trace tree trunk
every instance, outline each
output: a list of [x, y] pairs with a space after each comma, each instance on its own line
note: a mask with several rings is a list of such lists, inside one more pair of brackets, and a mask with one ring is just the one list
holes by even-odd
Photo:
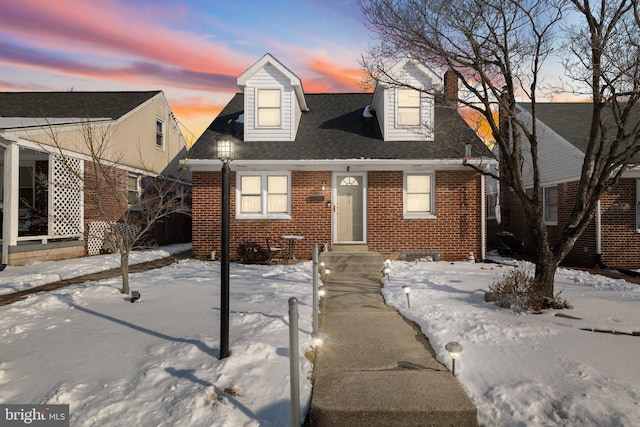
[[554, 286], [555, 274], [558, 266], [558, 262], [551, 251], [547, 248], [537, 248], [535, 260], [535, 281], [540, 290], [545, 297], [553, 298], [554, 294]]
[[125, 250], [121, 250], [120, 255], [121, 253], [121, 267], [122, 285], [121, 294], [129, 294], [130, 290], [128, 276], [128, 269], [129, 253]]

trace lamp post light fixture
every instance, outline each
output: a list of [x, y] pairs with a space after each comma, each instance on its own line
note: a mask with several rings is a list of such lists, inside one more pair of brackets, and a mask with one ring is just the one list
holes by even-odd
[[229, 276], [230, 230], [230, 163], [234, 158], [235, 139], [229, 135], [220, 135], [216, 140], [216, 146], [217, 156], [222, 162], [222, 168], [221, 172], [222, 176], [221, 244], [221, 306], [220, 359], [223, 359], [229, 356]]
[[404, 292], [406, 295], [408, 308], [410, 309], [410, 299], [411, 285], [403, 285], [402, 288]]
[[452, 341], [445, 345], [445, 349], [448, 351], [449, 355], [452, 360], [452, 373], [454, 377], [455, 375], [455, 363], [456, 359], [459, 355], [462, 352], [463, 348], [458, 342]]

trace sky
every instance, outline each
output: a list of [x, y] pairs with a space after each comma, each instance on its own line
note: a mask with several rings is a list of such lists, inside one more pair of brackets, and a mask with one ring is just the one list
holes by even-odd
[[[214, 426], [277, 427], [290, 425], [290, 358], [288, 302], [294, 296], [298, 301], [298, 330], [301, 418], [307, 413], [311, 396], [312, 346], [312, 261], [273, 266], [230, 264], [230, 356], [219, 361], [220, 301], [220, 262], [183, 259], [166, 267], [130, 275], [131, 286], [143, 296], [133, 305], [121, 291], [120, 277], [81, 283], [47, 292], [34, 293], [24, 300], [0, 307], [0, 403], [43, 404], [69, 404], [72, 426]], [[452, 362], [444, 346], [454, 340], [464, 347], [456, 362], [456, 377], [478, 410], [478, 426], [633, 426], [640, 420], [640, 337], [639, 311], [640, 286], [621, 280], [560, 267], [556, 275], [555, 290], [574, 307], [567, 310], [546, 310], [538, 314], [525, 314], [485, 302], [484, 293], [507, 272], [517, 268], [532, 273], [534, 265], [489, 254], [496, 263], [392, 261], [389, 277], [381, 278], [384, 300], [420, 327], [429, 340], [438, 361], [451, 370]], [[23, 266], [7, 266], [0, 276], [0, 294], [118, 266], [118, 253], [61, 261], [41, 262]], [[132, 252], [131, 263], [145, 262], [189, 249], [188, 243]], [[409, 308], [403, 285], [411, 285]], [[328, 297], [332, 295], [331, 280], [327, 280]]]
[[270, 53], [302, 79], [304, 90], [309, 93], [344, 92], [362, 92], [362, 72], [358, 62], [371, 40], [356, 0], [279, 0], [275, 1], [137, 0], [0, 0], [0, 91], [110, 91], [163, 90], [174, 113], [183, 126], [183, 133], [189, 144], [196, 139], [238, 90], [236, 78], [266, 53]]

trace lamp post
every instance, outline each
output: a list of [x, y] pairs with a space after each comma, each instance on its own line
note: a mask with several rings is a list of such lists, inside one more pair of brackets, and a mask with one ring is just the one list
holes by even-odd
[[221, 246], [221, 312], [220, 353], [220, 360], [228, 357], [230, 353], [229, 348], [229, 287], [230, 221], [230, 163], [234, 157], [234, 138], [229, 135], [221, 135], [216, 140], [217, 157], [222, 161], [222, 191]]

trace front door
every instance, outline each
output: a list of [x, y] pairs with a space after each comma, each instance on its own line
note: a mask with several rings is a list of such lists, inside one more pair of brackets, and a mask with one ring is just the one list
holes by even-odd
[[334, 243], [365, 243], [366, 225], [366, 185], [366, 175], [363, 173], [336, 173], [334, 176], [334, 198], [333, 214], [334, 230]]

